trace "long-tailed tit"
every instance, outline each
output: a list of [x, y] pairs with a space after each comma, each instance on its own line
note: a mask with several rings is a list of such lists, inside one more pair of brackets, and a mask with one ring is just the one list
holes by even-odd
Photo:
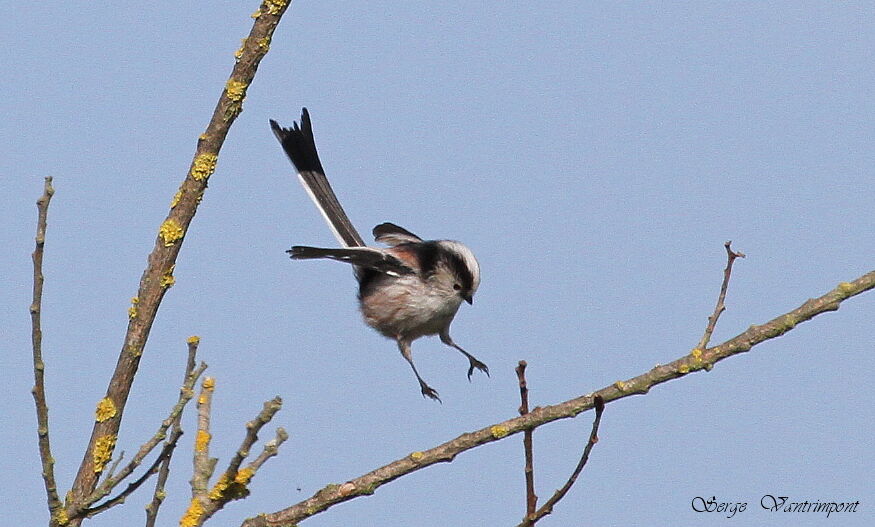
[[412, 360], [411, 343], [419, 337], [438, 334], [443, 343], [460, 351], [469, 361], [469, 381], [475, 368], [488, 374], [488, 367], [455, 343], [450, 336], [449, 328], [463, 300], [471, 304], [480, 282], [479, 264], [471, 250], [459, 242], [447, 240], [425, 241], [409, 231], [391, 223], [383, 223], [372, 229], [375, 240], [388, 246], [384, 248], [367, 247], [340, 205], [326, 177], [318, 156], [308, 112], [303, 108], [300, 125], [295, 122], [291, 128], [283, 128], [274, 121], [270, 121], [273, 131], [298, 173], [299, 179], [343, 248], [320, 248], [294, 245], [288, 252], [292, 259], [332, 259], [352, 264], [359, 287], [358, 299], [365, 322], [385, 336], [395, 340], [401, 353], [411, 366], [424, 396], [440, 401], [437, 392], [421, 378]]

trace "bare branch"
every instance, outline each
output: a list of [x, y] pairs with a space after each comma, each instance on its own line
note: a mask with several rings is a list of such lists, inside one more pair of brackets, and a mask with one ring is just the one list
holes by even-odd
[[[114, 463], [109, 476], [99, 485], [82, 506], [75, 509], [70, 513], [69, 519], [71, 520], [94, 515], [123, 502], [126, 497], [140, 486], [153, 474], [158, 471], [160, 463], [170, 458], [177, 441], [182, 432], [177, 426], [168, 440], [166, 434], [168, 429], [180, 420], [185, 407], [193, 396], [193, 387], [207, 366], [203, 362], [199, 367], [189, 372], [180, 391], [179, 398], [167, 417], [162, 422], [155, 433], [147, 442], [142, 445], [134, 457], [118, 474], [114, 474], [115, 468], [120, 462], [121, 458]], [[157, 446], [163, 439], [165, 442], [162, 451], [158, 458], [146, 472], [118, 496], [107, 501], [97, 506], [90, 506], [106, 496], [129, 476]]]
[[248, 456], [252, 447], [258, 439], [258, 433], [264, 425], [271, 421], [273, 417], [282, 407], [282, 399], [278, 396], [273, 399], [264, 403], [262, 411], [257, 415], [255, 419], [246, 424], [246, 428], [247, 432], [241, 445], [229, 463], [224, 475], [228, 479], [234, 479], [237, 475], [239, 468], [242, 463]]
[[262, 451], [257, 458], [250, 463], [247, 467], [253, 475], [269, 458], [276, 456], [278, 453], [279, 448], [289, 437], [284, 428], [280, 427], [276, 431], [274, 439], [267, 442], [264, 446]]
[[[158, 511], [165, 497], [165, 485], [169, 475], [170, 469], [169, 469], [172, 456], [172, 451], [162, 462], [160, 467], [152, 500], [146, 507], [146, 527], [154, 527], [157, 520]], [[194, 336], [187, 339], [188, 355], [183, 379], [184, 387], [192, 375], [195, 367], [197, 351], [200, 339]], [[182, 434], [181, 423], [181, 414], [173, 420], [172, 429], [172, 434]], [[189, 388], [193, 388], [193, 382]]]
[[[524, 470], [526, 486], [526, 518], [532, 517], [536, 511], [538, 497], [535, 492], [534, 483], [533, 454], [533, 430], [525, 430], [523, 440], [525, 460]], [[525, 372], [527, 365], [526, 361], [520, 360], [516, 371], [519, 383], [521, 403], [519, 410], [519, 414], [523, 416], [529, 413], [527, 382], [525, 376]]]
[[51, 453], [49, 431], [48, 407], [45, 392], [45, 382], [44, 378], [45, 366], [42, 355], [41, 307], [44, 279], [42, 270], [48, 209], [54, 190], [52, 186], [52, 177], [45, 177], [43, 195], [37, 200], [38, 220], [35, 242], [35, 249], [32, 255], [33, 265], [33, 296], [30, 308], [32, 327], [32, 349], [34, 376], [34, 384], [32, 391], [36, 409], [38, 429], [38, 443], [48, 507], [53, 523], [59, 523], [59, 515], [62, 511], [62, 504], [59, 498], [54, 473], [54, 459]]
[[94, 507], [83, 510], [80, 514], [86, 517], [91, 517], [112, 507], [123, 503], [127, 497], [135, 491], [150, 477], [157, 472], [165, 460], [169, 459], [178, 442], [183, 432], [176, 428], [171, 434], [170, 438], [166, 442], [160, 454], [152, 464], [139, 478], [128, 484], [125, 490], [118, 495]]
[[545, 516], [552, 513], [554, 507], [567, 493], [576, 481], [578, 477], [588, 460], [591, 450], [598, 441], [598, 430], [605, 405], [603, 400], [600, 396], [596, 395], [594, 399], [595, 411], [595, 415], [590, 436], [577, 465], [567, 481], [563, 486], [554, 493], [536, 513], [528, 515], [517, 527], [529, 527], [534, 525], [538, 521]]
[[202, 363], [197, 369], [190, 373], [180, 391], [179, 397], [169, 414], [162, 422], [155, 433], [147, 442], [142, 445], [134, 457], [118, 474], [108, 478], [89, 497], [86, 504], [90, 505], [107, 495], [134, 471], [161, 441], [166, 439], [166, 433], [173, 423], [180, 419], [185, 407], [193, 396], [193, 386], [208, 365]]
[[666, 365], [659, 365], [636, 377], [615, 383], [596, 392], [550, 406], [536, 408], [527, 414], [468, 433], [463, 434], [452, 440], [425, 451], [414, 452], [400, 459], [340, 485], [329, 485], [305, 500], [279, 511], [247, 519], [243, 523], [243, 527], [261, 527], [293, 524], [326, 510], [335, 505], [358, 497], [372, 494], [381, 486], [400, 477], [438, 463], [451, 461], [460, 453], [560, 419], [571, 418], [595, 406], [595, 396], [600, 396], [606, 403], [622, 398], [646, 393], [653, 387], [696, 371], [710, 371], [716, 363], [731, 356], [749, 351], [752, 347], [790, 331], [797, 325], [824, 313], [837, 310], [845, 300], [875, 288], [875, 270], [849, 282], [842, 282], [834, 289], [815, 299], [810, 299], [797, 308], [761, 325], [754, 325], [738, 335], [719, 345], [684, 356]]
[[[202, 493], [194, 491], [194, 477], [193, 481], [193, 497], [189, 507], [179, 524], [189, 527], [196, 527], [201, 525], [231, 501], [244, 498], [249, 495], [248, 483], [265, 461], [276, 454], [278, 447], [289, 437], [282, 428], [277, 430], [276, 437], [265, 445], [263, 452], [247, 467], [243, 469], [239, 468], [257, 439], [257, 434], [264, 425], [269, 422], [281, 407], [282, 401], [278, 396], [270, 401], [265, 402], [262, 410], [255, 419], [246, 424], [247, 432], [241, 445], [228, 467], [208, 493]], [[215, 465], [214, 458], [211, 462], [210, 473]]]
[[745, 254], [732, 251], [731, 246], [732, 241], [727, 241], [724, 245], [727, 255], [727, 264], [725, 269], [720, 291], [714, 312], [708, 319], [708, 324], [704, 333], [697, 346], [697, 349], [706, 349], [720, 316], [725, 310], [725, 306], [724, 302], [727, 291], [733, 264], [736, 258], [745, 258]]
[[251, 84], [260, 62], [268, 50], [272, 35], [289, 4], [275, 0], [264, 0], [257, 12], [251, 32], [236, 55], [236, 62], [205, 132], [200, 136], [191, 166], [171, 204], [170, 211], [159, 230], [157, 239], [140, 282], [138, 293], [129, 312], [130, 320], [116, 367], [106, 392], [107, 397], [117, 410], [112, 418], [95, 422], [88, 445], [74, 482], [66, 508], [68, 513], [82, 506], [95, 489], [104, 464], [111, 457], [130, 390], [155, 317], [164, 295], [173, 282], [172, 272], [186, 233], [206, 189], [209, 176], [213, 173], [218, 155], [231, 126], [241, 111], [247, 88]]

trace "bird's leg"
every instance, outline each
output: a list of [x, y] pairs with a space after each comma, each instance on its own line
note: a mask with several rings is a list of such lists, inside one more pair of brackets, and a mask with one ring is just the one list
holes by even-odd
[[398, 338], [397, 343], [398, 347], [402, 355], [410, 365], [420, 385], [422, 396], [430, 398], [439, 402], [442, 402], [438, 395], [438, 392], [432, 388], [422, 379], [417, 370], [412, 359], [412, 352], [410, 342]]
[[440, 338], [443, 343], [456, 349], [469, 359], [469, 369], [467, 375], [470, 382], [471, 376], [475, 368], [486, 373], [489, 377], [489, 371], [487, 366], [454, 342], [449, 334], [448, 329], [444, 329], [440, 334]]

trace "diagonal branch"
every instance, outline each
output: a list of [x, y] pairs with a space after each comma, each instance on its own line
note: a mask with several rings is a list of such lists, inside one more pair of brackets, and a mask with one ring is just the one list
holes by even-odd
[[268, 459], [277, 455], [280, 447], [288, 438], [289, 436], [285, 429], [280, 427], [276, 430], [274, 439], [270, 440], [266, 442], [261, 453], [245, 468], [250, 471], [253, 475]]
[[32, 391], [36, 409], [38, 429], [38, 444], [42, 467], [42, 472], [50, 515], [56, 522], [62, 507], [57, 490], [54, 472], [54, 460], [51, 453], [49, 432], [48, 407], [46, 399], [44, 374], [45, 366], [42, 355], [41, 305], [44, 280], [42, 269], [48, 209], [54, 191], [51, 177], [46, 177], [42, 196], [37, 200], [38, 214], [38, 222], [35, 243], [35, 249], [32, 255], [33, 265], [33, 299], [30, 308], [32, 327], [32, 348], [34, 375], [34, 384]]
[[264, 0], [254, 16], [255, 20], [249, 35], [236, 55], [236, 62], [205, 132], [200, 136], [190, 169], [173, 199], [169, 213], [159, 230], [157, 239], [140, 282], [138, 293], [129, 312], [130, 320], [116, 367], [105, 394], [117, 410], [112, 418], [94, 423], [88, 446], [72, 487], [66, 508], [68, 512], [80, 507], [94, 490], [108, 456], [111, 457], [131, 387], [154, 320], [164, 295], [173, 282], [172, 272], [184, 238], [207, 186], [209, 176], [213, 173], [218, 155], [231, 126], [241, 111], [247, 88], [251, 84], [260, 62], [268, 50], [272, 35], [290, 2], [283, 0]]
[[[193, 396], [193, 387], [207, 366], [202, 362], [198, 368], [188, 372], [177, 401], [167, 417], [162, 422], [153, 436], [141, 446], [134, 458], [116, 475], [115, 469], [122, 459], [117, 460], [109, 471], [109, 475], [92, 493], [83, 504], [69, 513], [68, 520], [75, 520], [84, 517], [90, 517], [116, 505], [123, 503], [125, 498], [137, 489], [152, 475], [158, 472], [160, 466], [165, 460], [169, 460], [179, 438], [182, 434], [182, 430], [175, 426], [171, 436], [167, 439], [167, 431], [174, 423], [178, 424], [185, 407]], [[145, 473], [134, 482], [129, 484], [122, 493], [96, 506], [92, 505], [109, 494], [138, 468], [143, 461], [157, 446], [164, 439], [164, 445], [157, 459]]]
[[324, 511], [337, 504], [362, 496], [373, 494], [377, 488], [393, 480], [437, 463], [450, 462], [460, 453], [557, 420], [575, 417], [579, 414], [594, 407], [596, 396], [600, 396], [606, 403], [633, 395], [644, 394], [655, 386], [700, 370], [710, 371], [718, 361], [749, 351], [754, 346], [787, 333], [797, 325], [824, 313], [837, 310], [845, 300], [875, 288], [875, 270], [849, 282], [844, 282], [818, 298], [808, 300], [798, 307], [761, 325], [754, 325], [738, 335], [718, 345], [686, 355], [666, 365], [658, 365], [643, 374], [625, 381], [619, 381], [596, 392], [550, 406], [536, 408], [527, 414], [468, 433], [463, 434], [452, 440], [427, 450], [414, 452], [400, 459], [340, 485], [329, 485], [305, 500], [279, 511], [247, 519], [243, 523], [243, 527], [261, 527], [293, 524]]
[[150, 477], [159, 471], [159, 468], [165, 460], [169, 459], [179, 440], [183, 433], [181, 429], [175, 429], [171, 434], [170, 438], [166, 441], [161, 452], [149, 468], [138, 478], [129, 484], [123, 491], [116, 496], [94, 507], [81, 511], [81, 515], [87, 517], [91, 517], [112, 507], [123, 503], [127, 497], [135, 491]]
[[136, 469], [142, 462], [148, 454], [152, 452], [162, 440], [165, 440], [167, 431], [172, 425], [180, 420], [185, 407], [193, 396], [193, 388], [198, 379], [207, 367], [203, 362], [199, 367], [189, 373], [180, 391], [179, 398], [167, 417], [162, 422], [158, 429], [148, 441], [142, 445], [132, 460], [119, 473], [108, 478], [92, 493], [88, 500], [88, 505], [92, 504], [107, 495]]
[[720, 316], [726, 308], [724, 302], [728, 287], [734, 261], [738, 258], [745, 258], [745, 254], [738, 252], [734, 252], [731, 248], [731, 241], [727, 241], [724, 245], [727, 253], [727, 264], [725, 269], [720, 291], [714, 312], [709, 316], [707, 326], [705, 331], [697, 346], [697, 349], [706, 349]]
[[234, 479], [237, 475], [241, 464], [249, 455], [252, 447], [258, 439], [258, 433], [264, 425], [271, 421], [273, 417], [282, 407], [282, 399], [278, 396], [273, 399], [264, 403], [262, 411], [253, 420], [246, 423], [246, 434], [240, 446], [231, 460], [223, 476], [228, 479]]

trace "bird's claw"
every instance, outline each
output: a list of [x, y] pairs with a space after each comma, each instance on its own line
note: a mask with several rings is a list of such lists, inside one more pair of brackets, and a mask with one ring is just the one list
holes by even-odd
[[475, 358], [469, 356], [469, 360], [470, 366], [467, 374], [469, 382], [471, 381], [471, 377], [475, 368], [485, 373], [489, 378], [489, 369], [486, 365]]
[[421, 390], [422, 395], [437, 401], [442, 404], [440, 397], [438, 396], [438, 392], [423, 382], [420, 382]]

